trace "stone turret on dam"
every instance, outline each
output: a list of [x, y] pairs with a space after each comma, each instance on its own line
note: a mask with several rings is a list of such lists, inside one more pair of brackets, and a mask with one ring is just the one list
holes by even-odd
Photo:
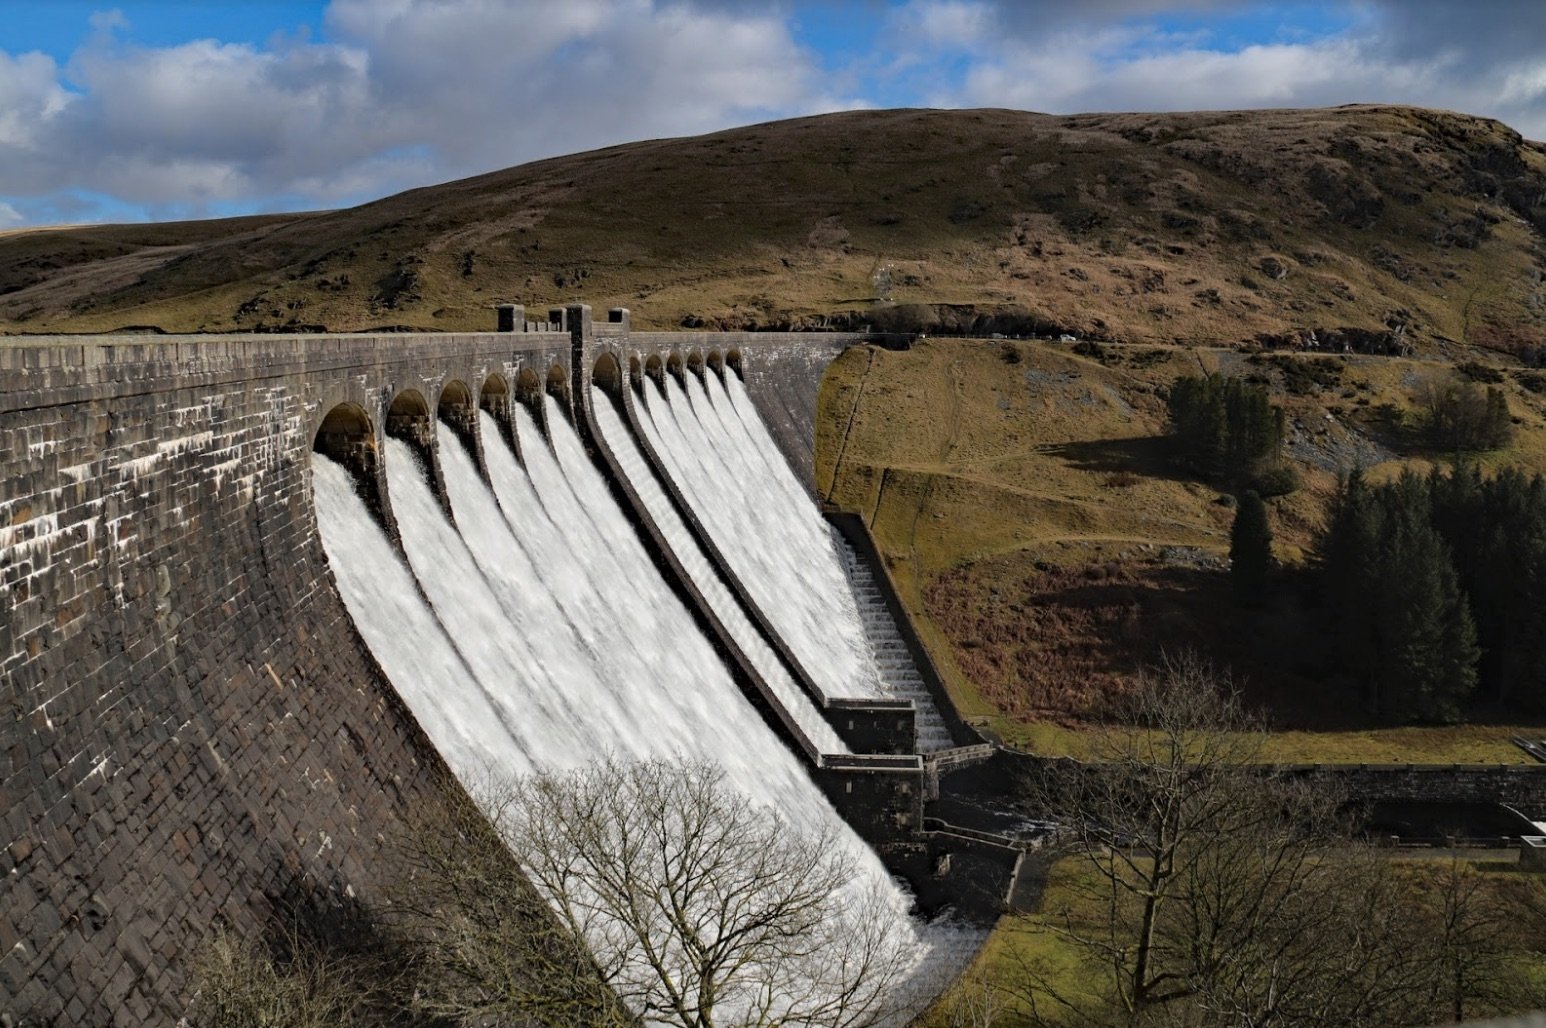
[[[388, 451], [413, 453], [443, 526], [470, 535], [463, 463], [489, 484], [518, 459], [564, 462], [570, 426], [632, 529], [630, 538], [599, 543], [578, 524], [551, 526], [567, 548], [638, 546], [724, 668], [752, 719], [736, 731], [769, 733], [926, 907], [954, 900], [961, 867], [1002, 884], [1016, 853], [991, 841], [922, 830], [931, 767], [982, 757], [984, 748], [956, 715], [894, 595], [883, 595], [897, 621], [895, 651], [918, 664], [913, 697], [846, 693], [744, 572], [746, 559], [689, 485], [667, 398], [692, 393], [702, 421], [778, 448], [779, 469], [810, 488], [815, 401], [825, 366], [859, 334], [632, 333], [627, 313], [570, 306], [531, 323], [519, 307], [501, 309], [500, 332], [423, 335], [37, 337], [0, 341], [0, 594], [0, 697], [0, 866], [0, 1011], [38, 1023], [171, 1024], [186, 1008], [189, 956], [217, 923], [248, 933], [296, 896], [378, 903], [388, 882], [379, 852], [412, 810], [461, 790], [429, 693], [411, 690], [362, 631], [362, 593], [342, 594], [336, 558], [319, 533], [312, 467], [320, 459], [341, 465], [396, 554], [420, 576], [414, 601], [433, 616], [435, 595], [405, 517], [424, 518], [394, 497]], [[445, 630], [472, 680], [480, 674], [472, 641]], [[923, 746], [922, 709], [932, 707], [930, 744]], [[734, 406], [743, 387], [758, 417]], [[889, 588], [883, 567], [872, 567], [876, 590]]]

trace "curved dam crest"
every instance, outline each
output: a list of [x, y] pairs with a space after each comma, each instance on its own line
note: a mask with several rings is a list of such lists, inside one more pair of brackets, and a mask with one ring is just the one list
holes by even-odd
[[[728, 589], [745, 622], [732, 631], [696, 586], [638, 493], [651, 480], [723, 579], [729, 561], [647, 446], [632, 455], [634, 484], [617, 457], [631, 439], [595, 427], [608, 412], [632, 426], [652, 358], [679, 384], [741, 383], [796, 482], [809, 482], [816, 394], [825, 364], [860, 336], [629, 332], [626, 311], [598, 323], [579, 305], [501, 333], [407, 336], [47, 338], [0, 341], [0, 436], [7, 488], [0, 496], [0, 661], [5, 709], [0, 749], [0, 1011], [42, 1022], [137, 1024], [174, 1022], [188, 1000], [187, 959], [216, 922], [255, 933], [276, 908], [299, 899], [377, 901], [386, 883], [377, 852], [412, 809], [460, 788], [453, 771], [498, 755], [472, 722], [504, 725], [510, 751], [556, 759], [603, 736], [594, 701], [552, 693], [585, 674], [562, 660], [599, 661], [608, 678], [642, 659], [638, 639], [658, 639], [705, 684], [680, 716], [721, 718], [805, 797], [788, 804], [836, 808], [891, 872], [908, 878], [927, 908], [950, 902], [940, 871], [952, 846], [921, 829], [927, 777], [910, 699], [826, 696], [764, 611], [745, 609], [747, 586]], [[446, 623], [426, 581], [451, 567], [414, 574], [415, 535], [438, 519], [442, 542], [482, 584], [473, 621]], [[369, 625], [378, 618], [413, 627], [412, 675], [460, 683], [455, 702], [415, 700]], [[601, 580], [668, 591], [649, 611], [596, 601]], [[637, 721], [660, 685], [630, 681], [611, 724]], [[523, 676], [548, 686], [517, 702], [480, 677]], [[326, 524], [350, 524], [354, 559], [331, 559]], [[541, 738], [532, 726], [538, 703], [551, 705], [551, 724], [584, 723]], [[513, 631], [520, 637], [474, 658], [474, 636]], [[986, 844], [974, 857], [1002, 871], [1015, 857]], [[350, 614], [347, 595], [375, 595], [372, 615]], [[561, 550], [595, 566], [575, 569], [552, 559]], [[597, 518], [609, 501], [623, 518]]]

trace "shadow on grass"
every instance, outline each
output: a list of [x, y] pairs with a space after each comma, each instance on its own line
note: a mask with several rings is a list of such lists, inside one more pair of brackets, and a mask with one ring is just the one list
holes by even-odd
[[1079, 470], [1106, 473], [1135, 473], [1147, 476], [1182, 481], [1192, 480], [1193, 476], [1186, 475], [1174, 462], [1172, 441], [1167, 436], [1148, 436], [1121, 439], [1093, 440], [1049, 445], [1041, 448], [1041, 452], [1064, 461], [1071, 467]]
[[[1246, 705], [1266, 711], [1278, 728], [1351, 727], [1359, 708], [1346, 702], [1345, 686], [1332, 677], [1324, 633], [1313, 614], [1300, 605], [1293, 576], [1279, 575], [1265, 608], [1244, 610], [1234, 604], [1227, 571], [1186, 563], [1165, 563], [1164, 557], [1149, 562], [1069, 567], [1021, 567], [989, 577], [975, 568], [942, 577], [930, 591], [930, 614], [954, 641], [956, 661], [990, 700], [1012, 716], [1039, 716], [1056, 710], [1078, 717], [1098, 716], [1105, 700], [1123, 693], [1136, 673], [1161, 661], [1167, 655], [1191, 650], [1214, 667], [1231, 669]], [[996, 597], [990, 605], [975, 600], [986, 591]], [[1005, 615], [1015, 611], [1034, 612], [1034, 617]]]

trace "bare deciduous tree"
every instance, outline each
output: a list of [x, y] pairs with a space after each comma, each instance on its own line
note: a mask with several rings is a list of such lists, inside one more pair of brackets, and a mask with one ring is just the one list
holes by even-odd
[[1530, 902], [1541, 902], [1542, 890], [1527, 877], [1503, 890], [1467, 862], [1452, 858], [1419, 884], [1414, 897], [1422, 903], [1428, 924], [1424, 937], [1434, 969], [1431, 980], [1436, 1007], [1457, 1022], [1477, 1016], [1538, 1005], [1543, 997], [1538, 987], [1533, 989], [1513, 958], [1520, 950], [1539, 943], [1538, 926], [1530, 930]]
[[417, 954], [415, 1005], [422, 1014], [476, 1024], [490, 1023], [565, 1028], [580, 1024], [597, 1026], [634, 1024], [635, 1018], [619, 1006], [582, 941], [552, 914], [546, 901], [523, 876], [508, 847], [476, 804], [465, 799], [421, 811], [395, 851], [401, 878], [393, 896], [393, 926]]
[[1092, 762], [1059, 764], [1033, 788], [1061, 824], [1061, 843], [1084, 869], [1072, 876], [1071, 900], [1041, 921], [1105, 971], [1101, 997], [1060, 995], [1045, 974], [1028, 967], [1016, 985], [1039, 1022], [1163, 1025], [1379, 1025], [1421, 1023], [1439, 1010], [1466, 1009], [1461, 999], [1497, 972], [1476, 946], [1495, 937], [1496, 924], [1463, 879], [1435, 884], [1431, 914], [1413, 899], [1413, 884], [1381, 857], [1351, 843], [1335, 796], [1260, 766], [1266, 732], [1238, 706], [1226, 682], [1194, 657], [1175, 658], [1146, 678], [1098, 741]]
[[707, 763], [656, 761], [637, 763], [607, 761], [574, 771], [491, 782], [475, 798], [571, 938], [585, 940], [590, 968], [630, 1010], [652, 1021], [699, 1028], [720, 1024], [856, 1026], [873, 1023], [887, 1013], [888, 999], [913, 959], [886, 897], [856, 876], [855, 861], [833, 837], [803, 832], [773, 810], [758, 806], [726, 785], [721, 769]]

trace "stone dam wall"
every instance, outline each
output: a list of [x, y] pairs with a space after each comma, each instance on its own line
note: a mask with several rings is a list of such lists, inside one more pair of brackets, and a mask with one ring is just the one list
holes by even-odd
[[[381, 847], [415, 807], [437, 802], [457, 786], [355, 631], [334, 584], [316, 533], [309, 478], [311, 450], [331, 411], [353, 410], [379, 431], [412, 434], [427, 412], [455, 424], [472, 402], [496, 413], [536, 389], [566, 394], [588, 383], [593, 360], [607, 351], [625, 364], [705, 362], [739, 368], [786, 456], [809, 481], [812, 419], [825, 363], [858, 337], [628, 333], [627, 318], [591, 325], [588, 310], [572, 307], [562, 318], [514, 332], [430, 335], [25, 338], [0, 340], [0, 903], [0, 1012], [17, 1024], [174, 1024], [187, 1002], [187, 958], [218, 922], [255, 933], [277, 904], [302, 895], [377, 901], [387, 884]], [[875, 836], [918, 837], [922, 791], [918, 757], [851, 767], [813, 767], [813, 776]], [[351, 456], [357, 476], [390, 521], [385, 479], [368, 443]]]

